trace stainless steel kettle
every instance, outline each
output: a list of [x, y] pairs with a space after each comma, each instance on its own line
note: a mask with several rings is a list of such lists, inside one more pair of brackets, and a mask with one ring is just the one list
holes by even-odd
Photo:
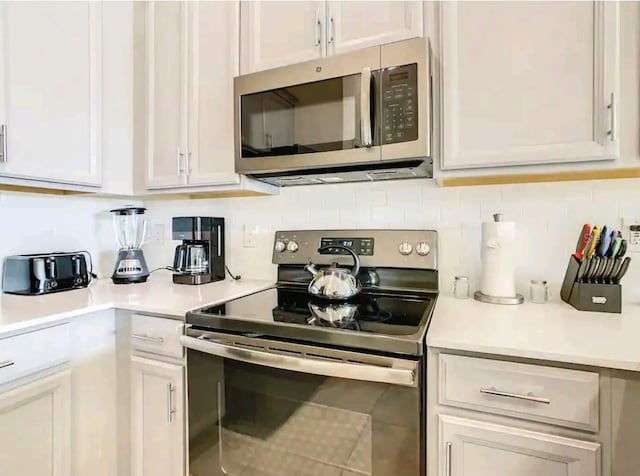
[[327, 299], [340, 300], [346, 300], [358, 294], [362, 290], [361, 285], [357, 278], [358, 273], [360, 269], [360, 261], [358, 256], [351, 248], [340, 245], [329, 245], [318, 249], [319, 254], [325, 251], [337, 249], [341, 249], [349, 253], [354, 261], [353, 269], [340, 268], [337, 262], [332, 263], [329, 267], [318, 270], [310, 261], [304, 268], [313, 275], [313, 279], [308, 287], [308, 291], [311, 295]]

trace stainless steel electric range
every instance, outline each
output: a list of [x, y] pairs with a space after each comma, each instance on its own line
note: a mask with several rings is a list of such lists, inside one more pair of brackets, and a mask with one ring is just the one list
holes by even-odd
[[[437, 254], [437, 233], [425, 230], [316, 230], [276, 232], [273, 250], [273, 263], [278, 265], [278, 279], [273, 288], [222, 304], [188, 313], [186, 334], [180, 338], [187, 349], [189, 418], [189, 473], [194, 476], [304, 475], [349, 476], [425, 476], [425, 447], [426, 403], [424, 341], [438, 293]], [[343, 247], [355, 250], [361, 265], [357, 278], [363, 290], [349, 299], [340, 301], [311, 296], [307, 289], [313, 277], [304, 267], [312, 261], [319, 270], [336, 263], [349, 268], [353, 259]]]

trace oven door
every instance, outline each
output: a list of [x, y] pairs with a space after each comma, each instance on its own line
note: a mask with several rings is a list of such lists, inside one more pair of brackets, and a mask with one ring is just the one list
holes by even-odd
[[190, 330], [191, 335], [180, 338], [187, 351], [189, 435], [189, 472], [191, 476], [306, 475], [347, 476], [419, 476], [424, 474], [422, 393], [420, 389], [421, 365], [419, 361], [389, 358], [244, 337]]

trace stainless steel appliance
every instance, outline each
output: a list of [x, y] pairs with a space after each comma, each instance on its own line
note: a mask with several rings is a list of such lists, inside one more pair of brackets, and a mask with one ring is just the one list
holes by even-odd
[[124, 284], [146, 282], [149, 275], [149, 271], [141, 247], [145, 239], [147, 222], [143, 215], [147, 208], [130, 206], [111, 210], [113, 214], [113, 225], [115, 234], [119, 247], [118, 255], [112, 276], [112, 281], [116, 284]]
[[[187, 313], [187, 330], [180, 340], [187, 349], [189, 418], [189, 473], [194, 476], [215, 476], [250, 474], [283, 475], [323, 474], [385, 476], [425, 476], [425, 336], [438, 293], [436, 258], [437, 234], [432, 230], [336, 230], [328, 231], [284, 231], [276, 233], [272, 261], [278, 265], [278, 281], [272, 288], [219, 305]], [[343, 247], [356, 251], [362, 266], [358, 276], [363, 290], [345, 302], [316, 298], [306, 291], [311, 277], [304, 267], [310, 259], [321, 269], [336, 261], [349, 267], [353, 259]]]
[[225, 279], [224, 228], [224, 218], [202, 217], [173, 217], [172, 222], [172, 239], [184, 241], [179, 245], [175, 248], [173, 282], [179, 284], [189, 284], [196, 285], [218, 281]]
[[87, 266], [87, 259], [91, 264], [91, 257], [87, 251], [65, 253], [63, 252], [31, 254], [9, 256], [4, 259], [2, 286], [3, 292], [12, 294], [35, 295], [86, 287], [90, 283], [92, 275], [91, 265]]
[[236, 171], [278, 186], [428, 177], [432, 177], [431, 142], [431, 86], [430, 50], [427, 39], [418, 38], [242, 76], [235, 78], [235, 129]]

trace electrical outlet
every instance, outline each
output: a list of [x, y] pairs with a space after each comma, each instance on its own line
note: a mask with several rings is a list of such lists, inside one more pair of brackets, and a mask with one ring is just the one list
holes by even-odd
[[636, 253], [640, 253], [640, 220], [625, 220], [621, 220], [622, 224], [621, 229], [623, 237], [627, 242], [627, 252]]
[[146, 242], [149, 244], [153, 244], [162, 245], [164, 244], [165, 224], [153, 224], [147, 228], [147, 233]]
[[257, 247], [258, 243], [258, 239], [260, 234], [260, 228], [256, 225], [251, 226], [249, 225], [244, 225], [243, 230], [244, 230], [243, 235], [243, 246], [246, 248], [253, 248]]

